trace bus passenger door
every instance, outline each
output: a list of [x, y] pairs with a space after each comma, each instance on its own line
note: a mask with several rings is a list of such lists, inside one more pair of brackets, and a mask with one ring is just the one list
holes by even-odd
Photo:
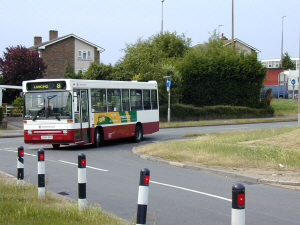
[[86, 90], [74, 90], [73, 94], [74, 98], [73, 104], [75, 120], [75, 142], [90, 142], [89, 133], [90, 133], [89, 124], [89, 117], [88, 96], [88, 91]]

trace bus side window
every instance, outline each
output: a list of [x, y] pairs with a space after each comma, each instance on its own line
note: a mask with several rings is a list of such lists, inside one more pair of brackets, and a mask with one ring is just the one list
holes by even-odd
[[150, 90], [143, 90], [143, 98], [144, 110], [151, 110], [150, 99]]
[[106, 89], [91, 89], [91, 92], [92, 112], [107, 112], [106, 97]]
[[151, 90], [151, 103], [152, 109], [158, 109], [158, 103], [157, 94], [157, 90]]
[[129, 89], [123, 89], [122, 92], [122, 110], [125, 111], [130, 111], [129, 98]]
[[131, 91], [130, 89], [130, 100], [131, 110], [133, 111], [137, 110], [141, 110], [143, 109], [142, 100], [142, 90], [136, 90], [132, 89]]
[[116, 111], [120, 111], [121, 109], [121, 97], [120, 90], [118, 89], [108, 89], [107, 92], [107, 96], [108, 110], [109, 112]]

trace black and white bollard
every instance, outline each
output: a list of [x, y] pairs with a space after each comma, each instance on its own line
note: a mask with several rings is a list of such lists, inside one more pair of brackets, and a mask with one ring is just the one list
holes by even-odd
[[245, 189], [244, 185], [240, 183], [236, 183], [233, 187], [232, 185], [232, 212], [231, 225], [245, 225]]
[[38, 198], [45, 198], [45, 156], [44, 151], [43, 149], [39, 149], [38, 152]]
[[82, 153], [78, 155], [78, 204], [79, 210], [83, 210], [86, 209], [87, 205], [86, 196], [86, 180], [87, 182], [86, 175], [86, 158], [85, 154]]
[[140, 176], [139, 189], [138, 196], [137, 215], [137, 219], [136, 224], [139, 225], [144, 225], [146, 224], [147, 212], [148, 199], [149, 189], [150, 173], [149, 169], [145, 168], [144, 169], [140, 171]]
[[18, 152], [17, 167], [17, 185], [20, 186], [24, 186], [24, 150], [23, 146], [21, 146], [18, 148]]

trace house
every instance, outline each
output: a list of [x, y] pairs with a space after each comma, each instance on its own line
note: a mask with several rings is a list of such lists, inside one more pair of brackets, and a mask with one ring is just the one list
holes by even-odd
[[[240, 50], [244, 51], [249, 54], [253, 54], [257, 55], [261, 51], [257, 49], [236, 38], [234, 40], [235, 48], [239, 49]], [[232, 45], [232, 39], [228, 40], [222, 33], [222, 37], [219, 39], [222, 40], [224, 44], [223, 46]], [[196, 47], [203, 44], [198, 44], [193, 47]]]
[[58, 38], [58, 31], [54, 30], [49, 30], [49, 41], [42, 42], [42, 37], [38, 36], [34, 36], [34, 45], [28, 49], [35, 50], [39, 52], [40, 56], [48, 66], [46, 70], [45, 78], [51, 79], [58, 78], [63, 78], [63, 77], [67, 63], [69, 63], [74, 68], [74, 72], [77, 73], [80, 71], [84, 73], [92, 62], [100, 62], [100, 54], [105, 51], [105, 49], [79, 37], [73, 34], [66, 35]]
[[236, 38], [235, 37], [232, 42], [232, 39], [230, 39], [228, 40], [222, 33], [222, 37], [221, 40], [223, 40], [224, 44], [224, 46], [231, 45], [232, 45], [233, 42], [235, 46], [235, 48], [237, 48], [241, 50], [245, 51], [249, 54], [254, 54], [256, 55], [261, 52], [261, 51], [240, 40]]

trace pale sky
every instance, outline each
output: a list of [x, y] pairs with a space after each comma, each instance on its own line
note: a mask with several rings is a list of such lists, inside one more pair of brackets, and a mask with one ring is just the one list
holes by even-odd
[[[124, 54], [120, 49], [125, 48], [125, 43], [135, 43], [140, 36], [145, 39], [161, 31], [162, 11], [162, 4], [161, 0], [58, 0], [0, 0], [1, 5], [0, 18], [1, 27], [0, 56], [2, 57], [6, 47], [21, 45], [28, 47], [32, 46], [34, 36], [41, 36], [43, 42], [49, 40], [49, 30], [57, 30], [59, 37], [72, 33], [105, 49], [101, 56], [101, 62], [114, 65]], [[282, 15], [286, 16], [283, 20], [283, 52], [288, 52], [291, 57], [299, 57], [300, 0], [234, 0], [234, 37], [261, 51], [258, 55], [259, 59], [271, 59], [280, 58], [282, 34]], [[205, 1], [197, 0], [164, 0], [163, 5], [163, 30], [183, 34], [192, 39], [192, 46], [207, 41], [214, 29], [228, 38], [232, 38], [232, 0], [209, 0]]]

